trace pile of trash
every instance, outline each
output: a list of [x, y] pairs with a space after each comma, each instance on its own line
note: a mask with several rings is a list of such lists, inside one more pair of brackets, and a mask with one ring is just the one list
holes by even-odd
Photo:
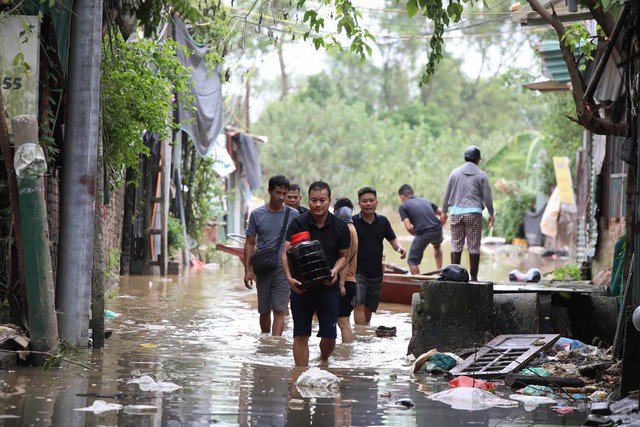
[[545, 350], [540, 352], [528, 362], [516, 367], [513, 371], [500, 376], [486, 378], [480, 373], [455, 376], [450, 373], [453, 368], [466, 362], [459, 355], [468, 355], [467, 360], [474, 356], [474, 352], [441, 353], [434, 349], [416, 358], [411, 370], [414, 376], [440, 376], [449, 381], [449, 388], [435, 393], [431, 390], [425, 390], [429, 399], [445, 403], [455, 409], [475, 411], [498, 407], [516, 407], [523, 403], [525, 410], [531, 411], [541, 405], [549, 405], [554, 411], [563, 414], [579, 411], [589, 413], [584, 425], [614, 425], [627, 424], [640, 425], [638, 394], [631, 395], [621, 400], [618, 391], [621, 375], [621, 362], [614, 359], [611, 354], [611, 349], [604, 350], [577, 340], [562, 337]]

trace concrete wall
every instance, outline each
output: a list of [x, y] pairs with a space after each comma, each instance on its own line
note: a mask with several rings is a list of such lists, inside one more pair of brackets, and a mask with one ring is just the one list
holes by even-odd
[[[109, 203], [103, 211], [105, 216], [104, 233], [104, 246], [105, 262], [107, 262], [106, 258], [113, 249], [121, 250], [122, 230], [124, 206], [124, 184], [119, 188], [115, 189], [111, 195]], [[57, 269], [57, 263], [59, 232], [59, 205], [60, 201], [59, 184], [59, 178], [57, 172], [46, 176], [46, 197], [51, 255], [53, 272], [55, 277]], [[115, 272], [119, 271], [119, 266], [116, 267]], [[97, 206], [96, 209], [102, 209]]]
[[417, 356], [432, 349], [450, 351], [482, 345], [497, 335], [518, 334], [555, 333], [591, 344], [607, 347], [612, 345], [617, 321], [617, 298], [596, 294], [570, 293], [508, 293], [494, 294], [491, 282], [484, 285], [439, 281], [428, 281], [422, 285], [420, 294], [415, 294], [412, 303], [412, 336], [407, 352]]
[[421, 286], [420, 299], [414, 307], [412, 337], [407, 351], [416, 357], [431, 349], [436, 348], [440, 351], [451, 351], [462, 348], [471, 347], [485, 343], [490, 336], [492, 328], [491, 324], [493, 307], [493, 287], [491, 283], [465, 283], [442, 281], [427, 281]]

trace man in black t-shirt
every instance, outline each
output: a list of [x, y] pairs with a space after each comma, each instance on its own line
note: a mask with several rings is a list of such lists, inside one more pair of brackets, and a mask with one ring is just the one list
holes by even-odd
[[309, 211], [310, 210], [301, 205], [302, 197], [300, 190], [299, 184], [290, 184], [287, 195], [285, 201], [286, 205], [295, 209], [301, 214]]
[[[292, 291], [290, 298], [294, 328], [293, 335], [294, 339], [293, 348], [295, 366], [308, 366], [309, 356], [308, 340], [311, 334], [313, 314], [317, 315], [319, 324], [320, 350], [321, 361], [326, 362], [334, 349], [337, 335], [336, 326], [339, 314], [340, 289], [338, 283], [339, 273], [347, 264], [347, 256], [351, 241], [347, 224], [328, 211], [331, 201], [331, 189], [327, 183], [319, 181], [310, 185], [309, 192], [309, 211], [293, 219], [287, 230], [282, 261], [286, 277]], [[331, 270], [331, 280], [325, 284], [320, 284], [305, 290], [300, 288], [301, 283], [292, 276], [286, 254], [291, 245], [292, 235], [308, 230], [311, 240], [319, 241]]]
[[358, 252], [356, 276], [356, 301], [354, 311], [354, 320], [356, 324], [368, 324], [372, 318], [372, 313], [376, 311], [380, 301], [383, 277], [383, 242], [386, 238], [395, 250], [400, 253], [403, 260], [406, 255], [406, 251], [398, 241], [389, 221], [386, 217], [376, 213], [378, 203], [376, 190], [371, 187], [363, 187], [358, 192], [358, 201], [361, 212], [353, 217], [353, 221], [358, 237]]

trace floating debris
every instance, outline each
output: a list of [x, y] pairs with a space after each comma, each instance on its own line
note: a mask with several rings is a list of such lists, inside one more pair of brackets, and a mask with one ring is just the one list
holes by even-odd
[[160, 381], [156, 382], [152, 377], [146, 375], [142, 376], [142, 377], [128, 381], [127, 384], [138, 384], [141, 391], [150, 391], [171, 392], [176, 390], [182, 388], [182, 387], [176, 384], [169, 382]]
[[340, 378], [333, 374], [327, 371], [319, 369], [309, 369], [300, 375], [296, 381], [296, 387], [302, 397], [308, 398], [315, 397], [339, 397], [339, 388]]
[[112, 411], [119, 411], [124, 407], [121, 404], [109, 403], [103, 400], [95, 400], [91, 406], [83, 408], [77, 408], [73, 410], [78, 411], [92, 412], [98, 414], [105, 412]]
[[451, 389], [436, 393], [428, 397], [429, 399], [441, 402], [450, 405], [453, 409], [473, 411], [482, 410], [496, 407], [509, 408], [518, 406], [518, 402], [501, 398], [487, 391], [481, 389], [469, 387], [458, 387]]

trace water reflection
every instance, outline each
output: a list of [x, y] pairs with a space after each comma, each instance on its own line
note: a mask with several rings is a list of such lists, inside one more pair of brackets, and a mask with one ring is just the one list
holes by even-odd
[[[289, 316], [282, 338], [259, 334], [256, 294], [243, 288], [241, 269], [235, 265], [217, 270], [186, 273], [168, 280], [155, 277], [130, 277], [121, 279], [118, 298], [108, 302], [108, 308], [121, 316], [107, 321], [107, 328], [115, 331], [102, 350], [84, 350], [77, 357], [79, 364], [70, 364], [45, 372], [37, 368], [21, 368], [11, 372], [0, 372], [0, 426], [184, 426], [235, 425], [247, 426], [440, 425], [550, 425], [555, 424], [580, 425], [584, 418], [584, 411], [564, 417], [547, 408], [527, 413], [523, 407], [472, 412], [451, 410], [447, 405], [426, 399], [426, 392], [436, 392], [447, 386], [440, 378], [410, 378], [411, 360], [405, 355], [411, 334], [411, 314], [408, 306], [382, 304], [371, 326], [355, 328], [356, 341], [349, 344], [338, 343], [328, 370], [342, 379], [335, 396], [309, 398], [296, 387], [295, 381], [303, 370], [294, 368], [292, 353], [292, 322]], [[172, 392], [146, 391], [129, 380], [147, 375], [158, 381], [170, 381], [182, 387]], [[97, 413], [75, 411], [93, 404], [97, 400], [124, 405], [121, 411]], [[380, 325], [397, 327], [397, 337], [377, 338], [374, 331]], [[319, 365], [315, 330], [311, 339], [311, 365]], [[416, 404], [412, 409], [395, 403], [408, 398]]]

